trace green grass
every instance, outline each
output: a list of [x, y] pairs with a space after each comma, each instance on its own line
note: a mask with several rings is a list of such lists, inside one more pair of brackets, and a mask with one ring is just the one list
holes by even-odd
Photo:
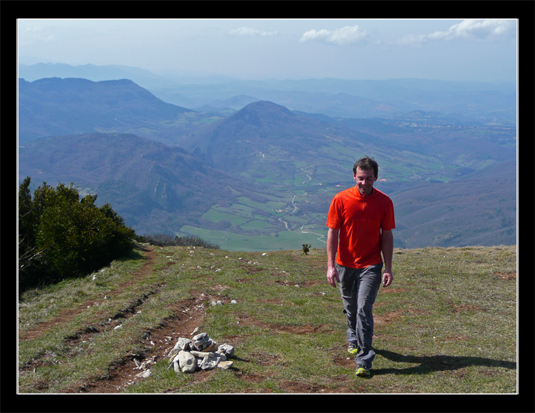
[[[133, 366], [132, 353], [143, 359], [158, 355], [149, 377], [120, 388], [122, 392], [135, 393], [440, 393], [516, 393], [516, 374], [516, 246], [498, 247], [431, 248], [409, 250], [396, 249], [394, 255], [394, 285], [381, 289], [374, 307], [375, 321], [374, 346], [377, 353], [370, 380], [356, 377], [354, 360], [347, 358], [345, 336], [346, 326], [338, 291], [325, 281], [326, 255], [324, 249], [312, 249], [307, 257], [297, 249], [266, 252], [240, 252], [182, 247], [155, 247], [156, 258], [145, 268], [147, 251], [139, 250], [127, 259], [114, 262], [92, 281], [92, 276], [26, 292], [21, 297], [19, 305], [19, 335], [23, 337], [43, 325], [48, 326], [39, 337], [19, 341], [19, 391], [23, 393], [44, 392], [61, 393], [104, 382], [115, 366]], [[167, 370], [168, 362], [164, 356], [176, 340], [157, 342], [152, 346], [147, 337], [169, 336], [189, 320], [181, 305], [186, 300], [195, 300], [191, 307], [202, 305], [203, 316], [198, 327], [219, 342], [229, 342], [236, 347], [233, 369], [180, 374]], [[79, 307], [78, 313], [55, 324], [59, 316]], [[210, 299], [222, 299], [225, 305], [210, 306]]]
[[[318, 240], [319, 236], [311, 233], [303, 233], [300, 231], [287, 231], [275, 232], [268, 235], [257, 235], [233, 233], [228, 231], [218, 230], [211, 230], [189, 226], [182, 226], [180, 234], [186, 234], [198, 236], [220, 246], [223, 250], [252, 252], [257, 251], [267, 251], [291, 249], [300, 249], [304, 243], [311, 244], [313, 248], [320, 248], [326, 244]], [[250, 225], [245, 228], [251, 228]], [[322, 231], [313, 231], [320, 233]]]

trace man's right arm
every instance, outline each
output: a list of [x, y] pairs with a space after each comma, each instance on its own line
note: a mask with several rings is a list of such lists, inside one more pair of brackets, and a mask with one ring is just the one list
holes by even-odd
[[329, 283], [334, 287], [336, 287], [335, 280], [339, 282], [338, 273], [335, 266], [337, 250], [338, 250], [339, 229], [329, 228], [327, 239], [327, 274], [327, 278]]

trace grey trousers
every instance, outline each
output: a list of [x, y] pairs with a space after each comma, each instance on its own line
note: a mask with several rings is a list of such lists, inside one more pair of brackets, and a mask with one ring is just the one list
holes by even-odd
[[344, 308], [343, 312], [346, 316], [348, 328], [347, 331], [347, 339], [349, 343], [357, 346], [359, 350], [356, 356], [355, 361], [357, 365], [370, 369], [373, 361], [375, 357], [375, 353], [372, 347], [372, 340], [374, 328], [373, 313], [373, 306], [379, 289], [381, 284], [381, 276], [383, 263], [374, 265], [361, 269], [357, 269], [336, 265], [339, 277], [339, 286]]

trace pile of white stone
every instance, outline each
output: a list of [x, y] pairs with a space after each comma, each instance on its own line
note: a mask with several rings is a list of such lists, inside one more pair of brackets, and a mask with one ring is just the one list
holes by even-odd
[[181, 371], [185, 373], [190, 372], [194, 372], [197, 370], [209, 370], [218, 367], [223, 369], [227, 369], [231, 367], [234, 362], [227, 359], [234, 355], [234, 347], [229, 344], [218, 344], [209, 337], [207, 333], [201, 333], [196, 335], [191, 339], [180, 337], [175, 345], [168, 354], [170, 363], [168, 369], [172, 367], [178, 373]]

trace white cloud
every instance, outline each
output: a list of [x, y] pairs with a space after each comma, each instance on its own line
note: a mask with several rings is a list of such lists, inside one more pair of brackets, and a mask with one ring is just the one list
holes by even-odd
[[276, 31], [271, 32], [263, 31], [251, 28], [246, 27], [242, 27], [231, 31], [230, 32], [231, 35], [244, 36], [271, 36], [278, 35]]
[[514, 32], [515, 23], [511, 20], [501, 20], [495, 19], [481, 20], [467, 19], [450, 27], [447, 31], [437, 31], [427, 35], [417, 35], [409, 34], [397, 40], [396, 43], [402, 45], [421, 46], [422, 43], [431, 40], [450, 40], [458, 38], [473, 39], [488, 39], [506, 35]]
[[427, 36], [430, 39], [445, 39], [447, 40], [460, 37], [467, 38], [479, 38], [484, 39], [503, 35], [511, 31], [514, 25], [514, 23], [510, 20], [499, 20], [495, 19], [487, 20], [478, 20], [468, 19], [461, 22], [450, 27], [448, 31], [444, 32], [437, 31]]
[[366, 31], [361, 29], [357, 26], [347, 26], [340, 29], [331, 30], [310, 30], [304, 33], [299, 41], [304, 42], [314, 40], [318, 40], [341, 45], [355, 43], [363, 39], [366, 35]]

